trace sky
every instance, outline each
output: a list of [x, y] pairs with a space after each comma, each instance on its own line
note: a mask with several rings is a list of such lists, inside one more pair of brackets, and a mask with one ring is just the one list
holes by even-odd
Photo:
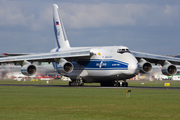
[[93, 0], [89, 1], [81, 0], [43, 0], [43, 2], [40, 0], [0, 0], [0, 53], [37, 53], [48, 52], [55, 47], [55, 38], [53, 24], [53, 4], [57, 4], [59, 7], [66, 33], [71, 46], [72, 47], [101, 46], [117, 46], [121, 45], [129, 47], [130, 50], [161, 55], [175, 55], [180, 54], [180, 1], [176, 0], [112, 0]]

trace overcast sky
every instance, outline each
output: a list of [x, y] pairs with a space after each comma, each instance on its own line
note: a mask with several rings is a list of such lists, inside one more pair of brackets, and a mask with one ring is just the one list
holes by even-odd
[[91, 46], [114, 46], [123, 45], [129, 47], [130, 50], [164, 55], [169, 54], [175, 55], [180, 53], [180, 1], [176, 0], [93, 0], [89, 1], [81, 0], [20, 0], [0, 0], [0, 53], [25, 53], [48, 52], [55, 47], [55, 40], [53, 24], [53, 4], [56, 3], [59, 7], [62, 18], [69, 42], [72, 47]]

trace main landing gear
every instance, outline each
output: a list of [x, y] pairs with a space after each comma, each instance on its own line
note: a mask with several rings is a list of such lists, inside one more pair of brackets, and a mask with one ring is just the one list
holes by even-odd
[[73, 80], [75, 81], [70, 81], [69, 84], [69, 86], [84, 86], [84, 84], [82, 80]]
[[101, 86], [113, 86], [117, 87], [121, 85], [120, 84], [119, 82], [103, 82], [102, 81]]
[[128, 83], [126, 82], [122, 82], [122, 87], [128, 87]]
[[69, 82], [69, 86], [84, 86], [84, 83], [77, 82], [73, 81], [74, 82]]
[[115, 81], [113, 86], [116, 87], [120, 87], [120, 82], [117, 81], [116, 83]]
[[[120, 82], [116, 81], [112, 82], [103, 82], [102, 81], [101, 86], [109, 86], [120, 87], [120, 85], [121, 87]], [[122, 87], [128, 87], [128, 82], [124, 81], [123, 83], [122, 81]]]

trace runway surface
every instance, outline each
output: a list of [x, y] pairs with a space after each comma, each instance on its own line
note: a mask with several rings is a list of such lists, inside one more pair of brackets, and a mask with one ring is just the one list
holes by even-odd
[[36, 87], [59, 87], [74, 88], [100, 88], [115, 89], [169, 89], [176, 90], [180, 90], [180, 87], [139, 87], [135, 86], [125, 87], [108, 87], [94, 86], [75, 86], [61, 85], [37, 85], [23, 84], [0, 84], [0, 86], [16, 86], [29, 87], [27, 86]]

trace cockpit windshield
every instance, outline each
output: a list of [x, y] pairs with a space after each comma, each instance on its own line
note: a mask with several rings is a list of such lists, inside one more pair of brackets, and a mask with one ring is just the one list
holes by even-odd
[[122, 53], [120, 54], [126, 53], [130, 53], [129, 49], [119, 49], [118, 48], [117, 53]]

